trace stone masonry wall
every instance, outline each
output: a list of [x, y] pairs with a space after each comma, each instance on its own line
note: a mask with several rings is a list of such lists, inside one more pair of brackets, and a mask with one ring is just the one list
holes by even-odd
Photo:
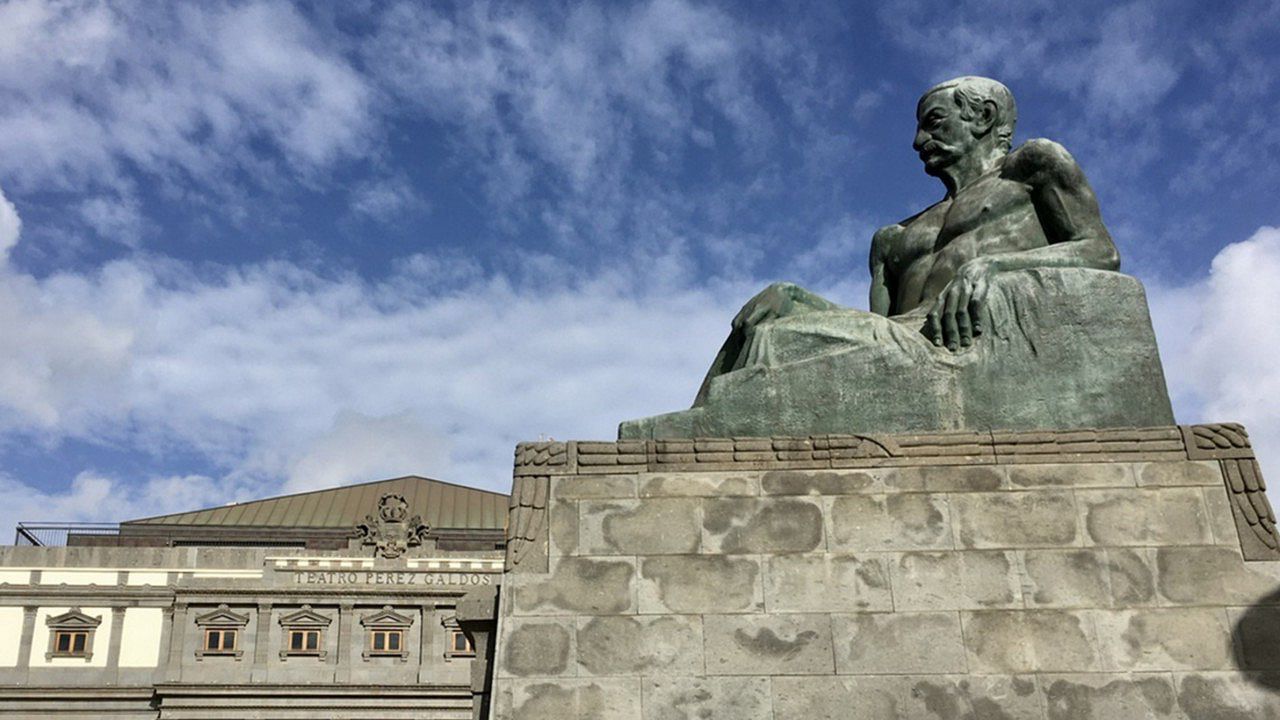
[[1270, 513], [1244, 432], [1236, 425], [1073, 434], [1005, 434], [970, 434], [860, 438], [752, 439], [748, 441], [669, 441], [524, 445], [518, 448], [508, 572], [503, 584], [494, 681], [495, 719], [709, 720], [938, 719], [1127, 720], [1137, 718], [1280, 720], [1280, 565]]

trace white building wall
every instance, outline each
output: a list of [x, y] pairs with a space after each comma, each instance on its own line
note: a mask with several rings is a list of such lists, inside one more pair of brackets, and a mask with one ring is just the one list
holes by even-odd
[[0, 667], [14, 667], [18, 664], [23, 622], [23, 607], [0, 607]]
[[59, 584], [113, 586], [117, 585], [118, 575], [116, 571], [66, 569], [62, 570], [44, 570], [39, 583], [45, 585], [55, 585]]
[[119, 667], [156, 667], [159, 661], [161, 637], [164, 623], [163, 610], [159, 608], [130, 608], [125, 611], [122, 627]]

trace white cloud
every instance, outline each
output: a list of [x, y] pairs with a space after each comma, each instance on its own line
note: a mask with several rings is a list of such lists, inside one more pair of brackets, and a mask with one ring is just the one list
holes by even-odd
[[0, 268], [6, 263], [8, 254], [16, 244], [20, 236], [22, 224], [16, 208], [12, 202], [5, 196], [3, 190], [0, 188]]
[[[305, 175], [335, 159], [367, 150], [373, 96], [363, 77], [288, 4], [268, 2], [167, 5], [81, 1], [14, 0], [0, 6], [0, 86], [7, 100], [0, 108], [0, 170], [19, 188], [113, 191], [128, 183], [130, 172], [141, 171], [171, 185], [198, 179], [206, 188], [230, 185], [234, 172], [266, 182], [283, 170]], [[263, 159], [264, 146], [279, 150], [279, 166]]]
[[285, 492], [297, 492], [349, 484], [357, 482], [421, 473], [423, 468], [435, 468], [441, 479], [448, 479], [450, 466], [447, 442], [430, 429], [409, 410], [390, 416], [374, 417], [346, 410], [337, 414], [330, 431], [317, 437], [309, 450], [292, 464], [285, 487]]
[[1258, 454], [1274, 482], [1280, 482], [1280, 413], [1275, 400], [1280, 394], [1280, 325], [1271, 319], [1280, 303], [1280, 228], [1262, 227], [1245, 241], [1230, 244], [1216, 255], [1207, 278], [1186, 286], [1149, 285], [1152, 309], [1168, 380], [1176, 403], [1180, 422], [1243, 422], [1248, 429]]

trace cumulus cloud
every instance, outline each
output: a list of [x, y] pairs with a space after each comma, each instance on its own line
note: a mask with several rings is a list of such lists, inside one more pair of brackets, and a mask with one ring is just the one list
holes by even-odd
[[5, 196], [3, 190], [0, 190], [0, 266], [4, 265], [10, 251], [16, 244], [20, 236], [22, 224], [16, 208], [12, 202]]
[[1269, 319], [1280, 306], [1280, 287], [1274, 279], [1280, 276], [1280, 227], [1262, 227], [1246, 240], [1228, 245], [1213, 260], [1208, 277], [1189, 285], [1171, 286], [1154, 283], [1149, 286], [1153, 314], [1167, 374], [1181, 422], [1241, 422], [1246, 425], [1266, 470], [1280, 483], [1280, 419], [1275, 400], [1280, 393], [1280, 326]]

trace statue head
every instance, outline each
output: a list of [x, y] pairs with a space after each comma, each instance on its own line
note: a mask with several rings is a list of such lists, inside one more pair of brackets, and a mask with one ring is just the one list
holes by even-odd
[[1007, 153], [1011, 147], [1017, 112], [1012, 93], [1002, 83], [988, 78], [965, 76], [940, 83], [926, 91], [920, 98], [917, 108], [917, 131], [913, 146], [920, 155], [928, 174], [937, 175], [961, 158], [974, 153]]

